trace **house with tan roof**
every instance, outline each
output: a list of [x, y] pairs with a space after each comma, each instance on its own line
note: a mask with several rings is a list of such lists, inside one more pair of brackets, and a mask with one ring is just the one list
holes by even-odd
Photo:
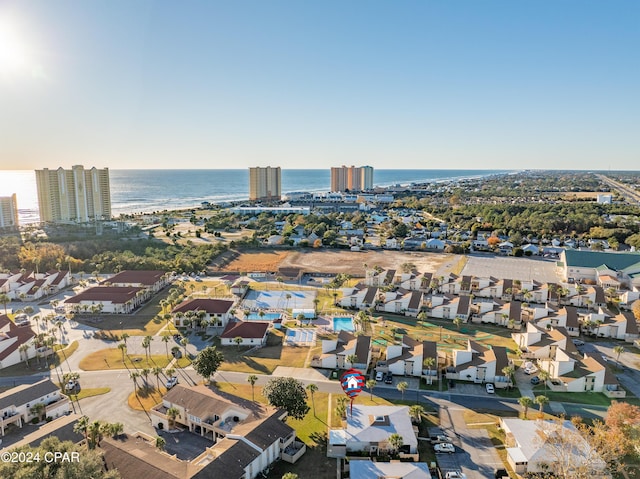
[[546, 307], [548, 314], [541, 318], [536, 318], [536, 325], [544, 329], [548, 327], [560, 328], [564, 328], [569, 336], [576, 337], [580, 335], [580, 325], [579, 316], [576, 307], [572, 306], [565, 306], [561, 308], [554, 307], [548, 304]]
[[[333, 369], [348, 369], [352, 367], [358, 368], [366, 370], [371, 360], [371, 337], [362, 335], [358, 336], [344, 330], [339, 332], [337, 339], [322, 340], [322, 354], [318, 356], [314, 356], [311, 361], [311, 366], [315, 367]], [[355, 362], [351, 363], [348, 359], [352, 355], [356, 356]]]
[[373, 307], [378, 301], [378, 287], [371, 287], [358, 286], [345, 290], [343, 288], [343, 296], [340, 301], [340, 306], [347, 308], [353, 308], [363, 310]]
[[184, 460], [160, 450], [153, 443], [153, 438], [139, 434], [137, 436], [123, 435], [117, 438], [104, 438], [98, 447], [103, 453], [106, 470], [118, 470], [121, 479], [139, 479], [145, 477], [156, 479], [210, 479], [214, 478], [237, 479], [253, 479], [259, 476], [276, 461], [281, 459], [291, 463], [296, 462], [306, 451], [305, 444], [296, 440], [295, 431], [285, 423], [286, 411], [269, 409], [261, 416], [237, 426], [234, 430], [219, 438], [192, 460]]
[[623, 311], [615, 315], [603, 315], [603, 319], [596, 321], [596, 325], [591, 328], [591, 333], [599, 338], [607, 338], [616, 339], [628, 342], [634, 342], [639, 336], [637, 321], [633, 313], [629, 311]]
[[507, 355], [506, 348], [497, 346], [486, 347], [472, 340], [468, 340], [466, 349], [460, 350], [453, 350], [453, 364], [446, 369], [446, 375], [447, 379], [455, 379], [467, 381], [471, 381], [475, 383], [494, 383], [497, 388], [507, 388], [511, 379], [503, 374], [502, 370], [510, 364]]
[[543, 328], [531, 322], [527, 324], [525, 332], [512, 333], [512, 338], [522, 352], [522, 357], [528, 359], [545, 359], [554, 357], [556, 349], [566, 349], [574, 346], [567, 332], [564, 328], [557, 327]]
[[439, 305], [434, 305], [433, 300], [439, 296], [432, 296], [432, 307], [429, 315], [436, 318], [447, 319], [454, 319], [459, 318], [466, 322], [469, 318], [471, 314], [471, 300], [470, 296], [452, 296], [446, 294], [440, 297], [444, 301]]

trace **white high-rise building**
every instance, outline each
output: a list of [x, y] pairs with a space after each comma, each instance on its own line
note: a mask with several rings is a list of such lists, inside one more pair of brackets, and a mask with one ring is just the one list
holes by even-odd
[[0, 197], [0, 230], [17, 230], [19, 225], [18, 216], [18, 211], [16, 194], [6, 197]]
[[40, 218], [41, 222], [89, 222], [94, 220], [111, 219], [111, 205], [109, 172], [107, 168], [102, 169], [92, 168], [86, 171], [83, 166], [77, 165], [70, 170], [59, 168], [55, 170], [44, 169], [36, 171], [36, 178]]
[[249, 169], [249, 199], [253, 201], [272, 200], [281, 200], [281, 167], [253, 167]]
[[367, 166], [358, 167], [352, 166], [351, 167], [343, 166], [339, 167], [331, 167], [331, 192], [358, 191], [363, 191], [373, 189], [373, 167]]

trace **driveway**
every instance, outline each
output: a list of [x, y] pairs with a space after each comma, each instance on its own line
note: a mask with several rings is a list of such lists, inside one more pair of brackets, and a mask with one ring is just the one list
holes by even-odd
[[437, 454], [438, 464], [443, 474], [448, 471], [462, 471], [470, 479], [493, 478], [496, 469], [504, 467], [503, 463], [484, 428], [472, 429], [468, 428], [464, 420], [464, 413], [467, 409], [447, 400], [434, 398], [433, 401], [440, 406], [440, 425], [447, 435], [453, 438], [453, 443], [456, 447], [456, 454]]

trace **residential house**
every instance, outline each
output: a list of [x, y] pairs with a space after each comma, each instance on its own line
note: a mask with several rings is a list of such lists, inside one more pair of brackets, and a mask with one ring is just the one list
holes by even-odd
[[352, 308], [362, 310], [366, 310], [374, 306], [378, 300], [378, 287], [368, 287], [356, 286], [355, 288], [343, 290], [346, 294], [350, 289], [351, 293], [343, 295], [340, 301], [340, 306], [347, 308]]
[[[366, 370], [371, 360], [371, 337], [362, 335], [358, 336], [344, 330], [339, 332], [337, 339], [333, 340], [322, 340], [322, 354], [319, 356], [314, 356], [311, 361], [311, 366], [315, 367], [333, 369], [348, 369], [353, 367]], [[355, 362], [351, 362], [347, 359], [354, 354], [356, 358]]]
[[0, 314], [0, 369], [8, 367], [19, 363], [25, 360], [25, 358], [31, 359], [36, 357], [36, 348], [34, 340], [36, 335], [29, 325], [18, 325], [11, 321], [8, 316], [4, 314]]
[[[433, 341], [418, 341], [406, 335], [404, 335], [400, 344], [396, 345], [388, 345], [386, 352], [386, 362], [388, 370], [395, 375], [402, 375], [420, 377], [424, 375], [430, 375], [437, 379], [438, 362], [437, 343]], [[424, 360], [432, 357], [433, 363], [430, 368], [424, 367]]]
[[557, 348], [564, 349], [574, 346], [566, 330], [560, 327], [551, 327], [547, 330], [531, 322], [527, 324], [525, 332], [512, 333], [512, 337], [518, 347], [523, 352], [522, 357], [528, 359], [546, 359], [555, 357], [555, 352]]
[[397, 479], [431, 479], [432, 477], [428, 464], [419, 462], [417, 463], [393, 461], [395, 462], [375, 462], [369, 459], [364, 460], [353, 460], [349, 461], [349, 477], [352, 479], [392, 478]]
[[102, 313], [129, 314], [144, 302], [149, 296], [149, 291], [141, 287], [129, 286], [98, 286], [89, 288], [74, 296], [65, 300], [64, 304], [65, 310], [80, 313], [85, 312]]
[[[436, 296], [432, 296], [432, 305], [430, 315], [435, 318], [448, 319], [454, 319], [458, 318], [466, 322], [469, 318], [471, 313], [471, 300], [470, 296], [453, 296], [444, 294], [446, 295], [440, 297]], [[438, 301], [442, 299], [442, 304], [434, 304], [434, 299]]]
[[453, 350], [453, 365], [448, 367], [446, 371], [446, 375], [448, 379], [456, 379], [475, 382], [476, 383], [494, 383], [497, 388], [506, 388], [509, 384], [510, 378], [503, 373], [503, 369], [509, 365], [506, 348], [495, 346], [489, 348], [469, 339], [465, 350]]
[[624, 311], [614, 315], [605, 315], [603, 320], [597, 322], [595, 326], [591, 328], [592, 334], [600, 338], [609, 338], [621, 340], [629, 342], [634, 342], [639, 336], [637, 321], [633, 313], [628, 311]]
[[561, 458], [577, 466], [588, 464], [593, 467], [592, 477], [606, 477], [606, 463], [599, 458], [597, 454], [580, 434], [570, 420], [537, 420], [533, 421], [511, 418], [501, 418], [500, 424], [506, 435], [505, 441], [506, 445], [507, 461], [513, 471], [520, 475], [528, 473], [544, 473], [555, 470], [554, 461], [560, 460], [557, 453], [558, 448], [566, 449], [566, 443], [574, 446], [566, 452], [571, 456]]
[[[265, 346], [267, 341], [268, 332], [271, 325], [271, 322], [253, 321], [236, 321], [234, 322], [229, 322], [220, 336], [221, 345], [226, 346], [230, 345], [245, 346]], [[236, 342], [236, 338], [242, 339], [241, 343]]]
[[346, 416], [346, 424], [343, 429], [331, 430], [327, 455], [331, 457], [345, 457], [348, 453], [363, 452], [372, 455], [385, 454], [393, 449], [388, 441], [390, 434], [399, 434], [404, 440], [399, 452], [406, 454], [417, 454], [418, 441], [410, 419], [408, 406], [365, 406], [354, 404]]
[[187, 322], [193, 327], [198, 327], [202, 321], [206, 321], [207, 325], [218, 327], [226, 327], [229, 321], [233, 316], [231, 313], [235, 304], [235, 300], [202, 298], [197, 298], [186, 300], [174, 307], [171, 312], [175, 326], [187, 326]]
[[74, 432], [75, 426], [82, 415], [74, 413], [70, 413], [47, 422], [34, 431], [24, 436], [21, 440], [12, 443], [3, 449], [0, 449], [0, 453], [6, 452], [12, 450], [25, 446], [38, 447], [44, 439], [51, 437], [55, 437], [62, 441], [70, 441], [74, 443], [78, 443], [84, 439], [84, 435], [80, 432]]
[[45, 417], [57, 418], [69, 413], [70, 404], [68, 397], [62, 394], [58, 386], [53, 383], [50, 379], [46, 378], [32, 384], [19, 385], [0, 394], [0, 431], [4, 437], [6, 425], [15, 424], [21, 428], [26, 423], [36, 416], [33, 409], [36, 405], [40, 404], [44, 405], [44, 409], [42, 413]]
[[169, 277], [165, 271], [153, 270], [125, 270], [99, 283], [105, 286], [128, 287], [139, 287], [149, 291], [154, 294], [158, 292], [169, 283]]

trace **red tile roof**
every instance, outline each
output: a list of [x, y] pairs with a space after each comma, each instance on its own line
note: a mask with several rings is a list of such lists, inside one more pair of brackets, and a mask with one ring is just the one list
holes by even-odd
[[135, 297], [138, 292], [144, 289], [140, 287], [121, 287], [99, 286], [97, 287], [90, 288], [71, 298], [65, 300], [65, 303], [79, 303], [83, 301], [105, 302], [109, 302], [117, 304], [123, 304], [135, 298]]
[[232, 308], [234, 302], [230, 300], [210, 299], [203, 298], [199, 299], [192, 299], [184, 301], [172, 309], [172, 313], [195, 311], [204, 311], [210, 314], [227, 314]]
[[224, 331], [220, 337], [226, 339], [232, 339], [236, 337], [248, 338], [249, 339], [262, 338], [265, 336], [270, 324], [268, 322], [250, 321], [240, 321], [236, 322], [229, 322]]
[[7, 324], [10, 327], [6, 333], [7, 338], [3, 341], [9, 341], [13, 338], [17, 338], [12, 344], [0, 352], [0, 361], [5, 359], [22, 345], [26, 343], [36, 336], [35, 334], [29, 326], [17, 326], [9, 319], [7, 315], [3, 314], [0, 317], [0, 329], [6, 329]]
[[151, 286], [161, 281], [166, 272], [157, 270], [158, 271], [150, 270], [125, 270], [102, 282], [102, 284], [110, 283], [111, 284], [142, 284], [147, 286]]

